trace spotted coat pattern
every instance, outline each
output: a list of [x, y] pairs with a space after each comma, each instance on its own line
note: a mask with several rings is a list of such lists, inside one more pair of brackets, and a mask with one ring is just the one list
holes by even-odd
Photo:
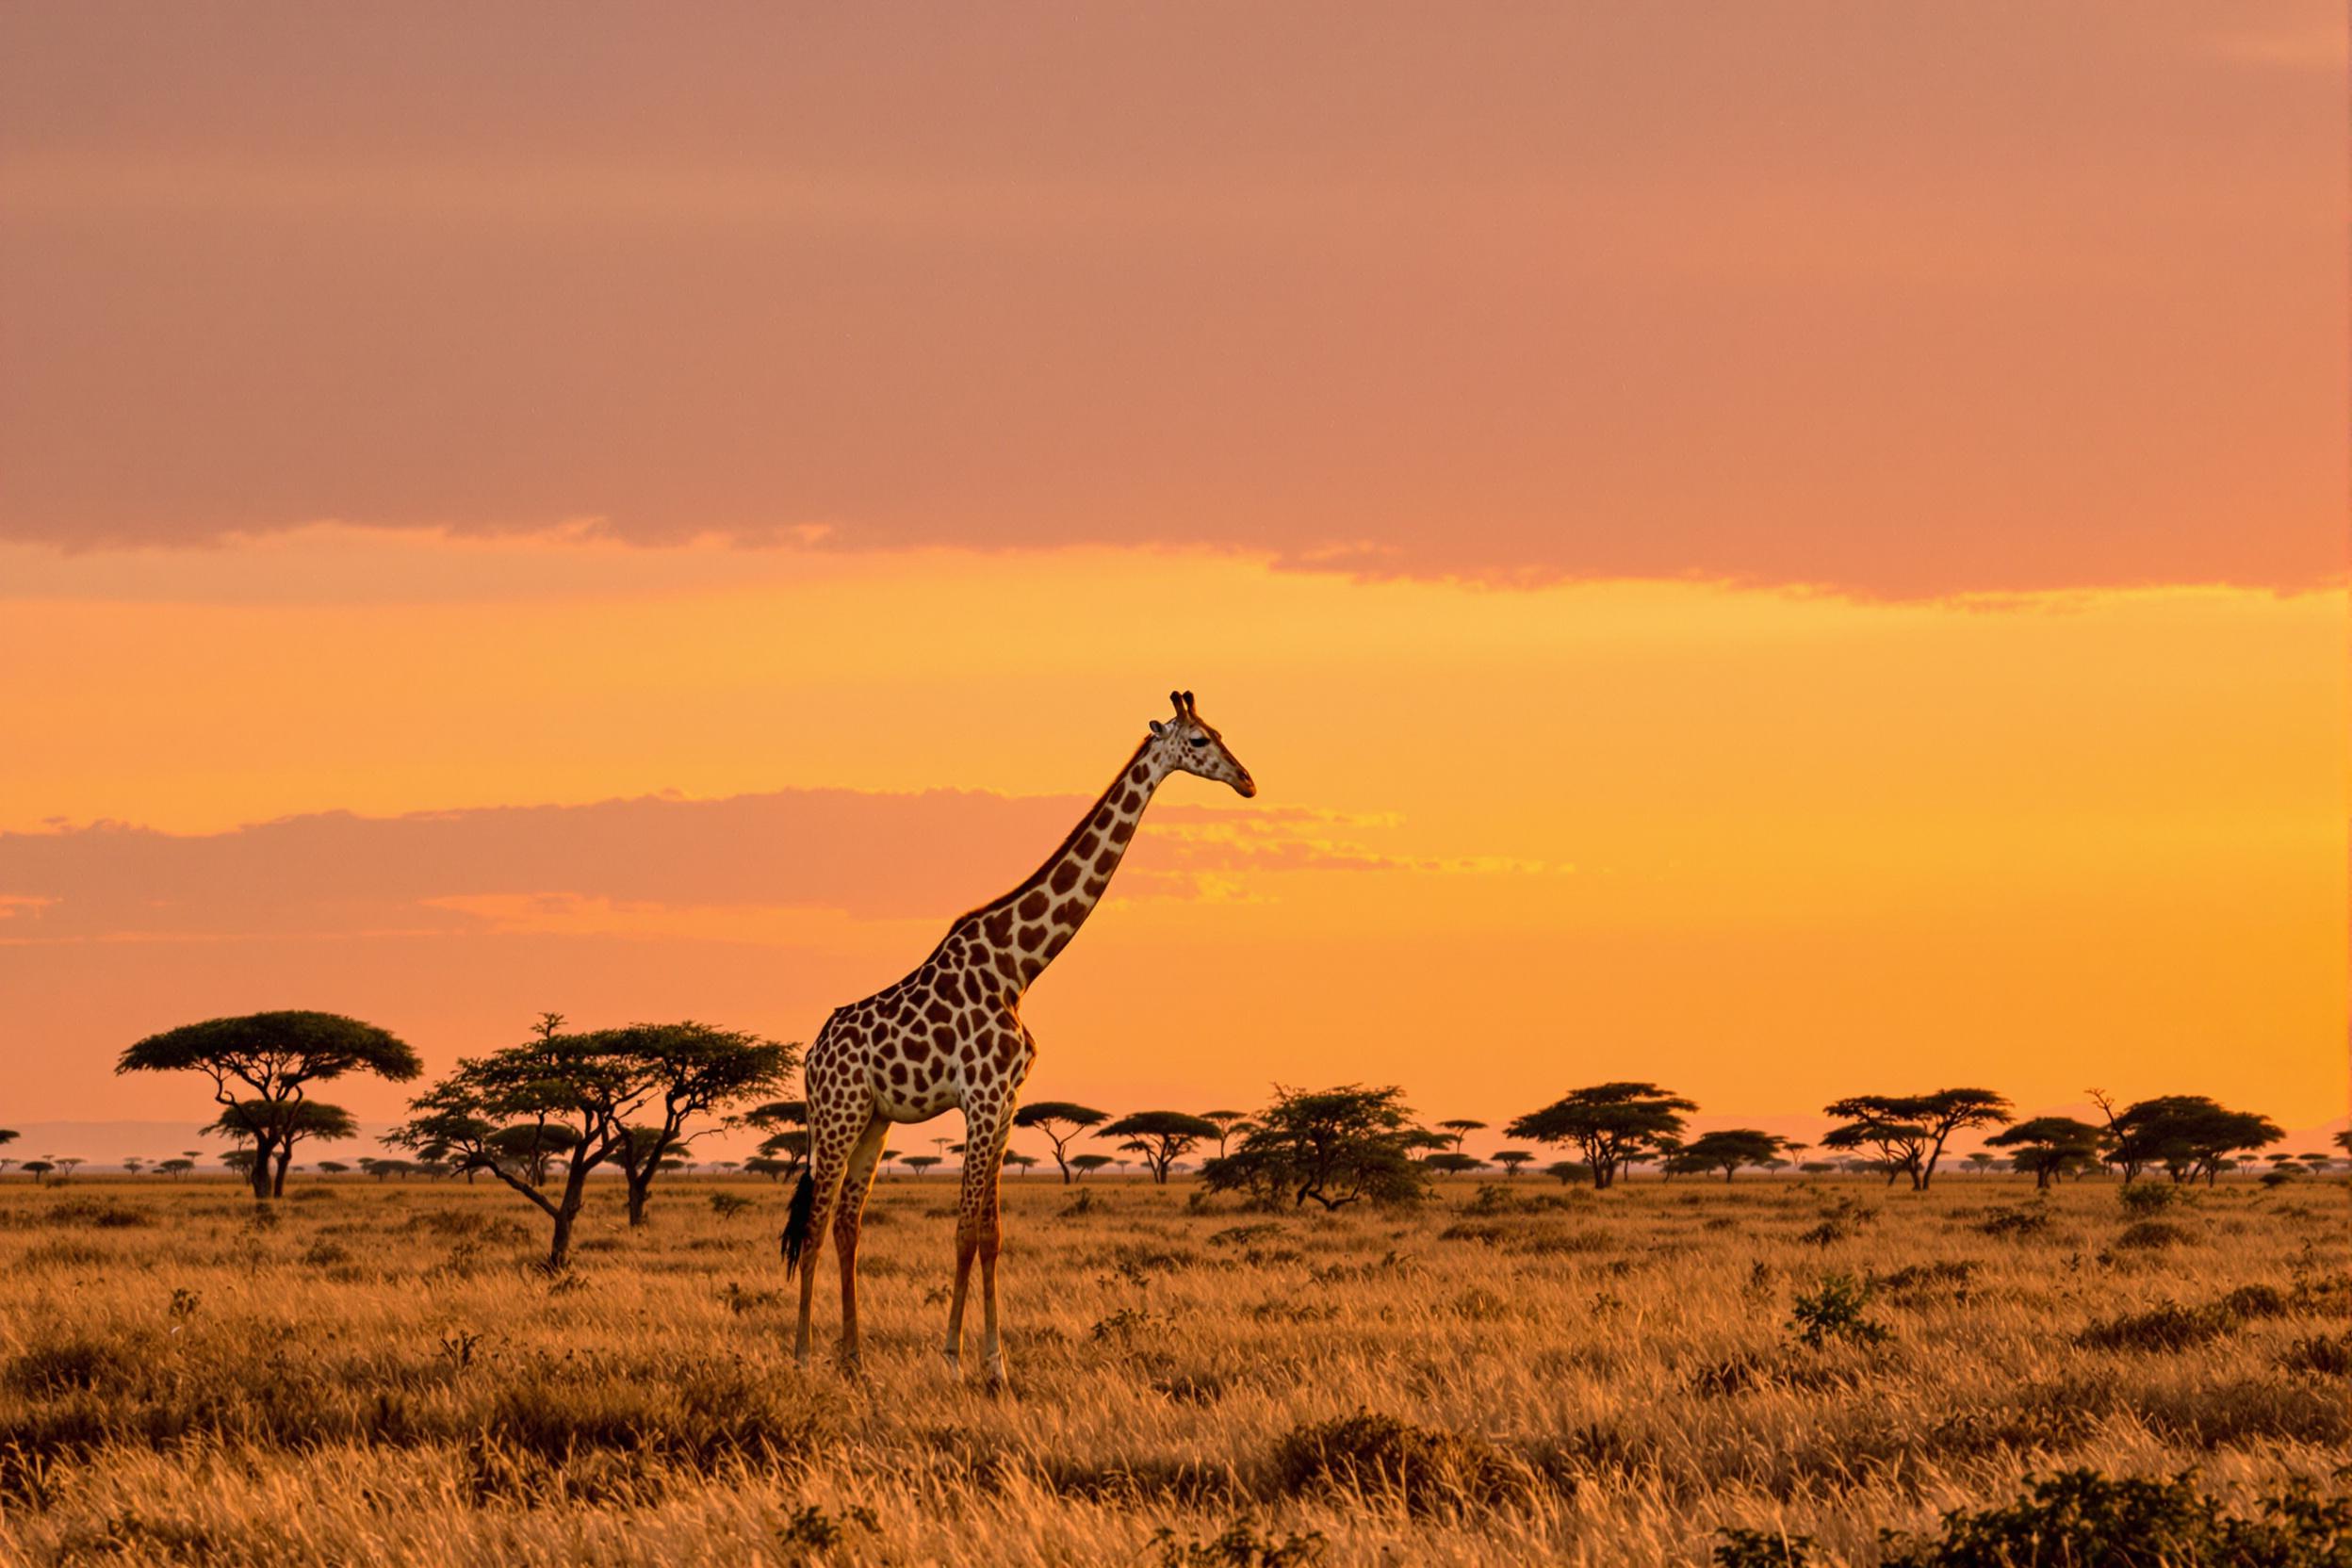
[[[991, 1380], [1004, 1377], [995, 1319], [994, 1266], [999, 1241], [998, 1177], [1019, 1092], [1037, 1056], [1036, 1044], [1018, 1014], [1023, 993], [1069, 942], [1103, 895], [1156, 789], [1171, 772], [1190, 772], [1255, 794], [1249, 774], [1179, 692], [1174, 723], [1154, 723], [1150, 736], [1046, 863], [1011, 892], [959, 918], [923, 963], [895, 985], [833, 1011], [809, 1049], [804, 1067], [813, 1191], [806, 1267], [830, 1224], [842, 1276], [842, 1359], [854, 1367], [858, 1352], [855, 1261], [860, 1216], [889, 1125], [924, 1121], [952, 1108], [961, 1108], [967, 1127], [957, 1231], [957, 1264], [945, 1355], [956, 1364], [971, 1264], [977, 1254], [983, 1272], [984, 1357]], [[809, 1351], [812, 1269], [803, 1276], [795, 1351], [804, 1363]]]

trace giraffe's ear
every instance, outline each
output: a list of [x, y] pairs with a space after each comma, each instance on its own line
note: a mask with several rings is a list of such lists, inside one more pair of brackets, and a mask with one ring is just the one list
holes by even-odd
[[1149, 727], [1152, 734], [1154, 738], [1159, 738], [1164, 736], [1166, 732], [1166, 727], [1159, 720], [1149, 721]]

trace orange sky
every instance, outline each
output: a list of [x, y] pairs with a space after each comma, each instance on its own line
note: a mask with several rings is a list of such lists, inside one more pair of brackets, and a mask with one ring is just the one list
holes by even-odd
[[946, 917], [1017, 882], [1184, 684], [1262, 783], [1254, 803], [1177, 779], [1103, 910], [1027, 1004], [1044, 1052], [1030, 1094], [1115, 1104], [1249, 1102], [1270, 1082], [1399, 1081], [1428, 1115], [1502, 1118], [1603, 1076], [1659, 1078], [1725, 1119], [1808, 1111], [1839, 1092], [1984, 1081], [2038, 1108], [2112, 1090], [2211, 1092], [2306, 1128], [2342, 1114], [2346, 1087], [2343, 19], [2328, 8], [1784, 6], [1455, 15], [1378, 8], [1047, 11], [981, 32], [914, 10], [827, 19], [601, 8], [559, 37], [456, 7], [386, 29], [255, 7], [179, 15], [26, 6], [0, 22], [0, 1048], [26, 1057], [0, 1121], [191, 1116], [190, 1085], [113, 1081], [112, 1054], [139, 1033], [221, 1010], [324, 1005], [386, 1023], [443, 1066], [556, 1007], [585, 1022], [690, 1015], [794, 1037], [921, 957]]

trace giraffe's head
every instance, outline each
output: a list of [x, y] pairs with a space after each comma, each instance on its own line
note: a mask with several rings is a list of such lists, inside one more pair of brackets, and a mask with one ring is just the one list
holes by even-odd
[[1168, 770], [1185, 772], [1227, 784], [1245, 798], [1253, 797], [1257, 789], [1249, 772], [1229, 748], [1218, 732], [1197, 714], [1191, 692], [1170, 693], [1175, 710], [1173, 721], [1152, 721], [1150, 726], [1153, 748]]

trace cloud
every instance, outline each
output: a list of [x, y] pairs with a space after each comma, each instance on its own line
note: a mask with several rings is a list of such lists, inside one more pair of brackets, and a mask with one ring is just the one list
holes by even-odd
[[[1051, 850], [1087, 800], [945, 790], [895, 793], [841, 790], [792, 790], [706, 801], [657, 795], [583, 805], [508, 807], [371, 817], [338, 811], [302, 815], [212, 834], [171, 834], [112, 822], [0, 836], [0, 943], [269, 937], [445, 936], [523, 931], [558, 935], [622, 934], [777, 941], [820, 940], [853, 923], [946, 918], [1013, 888]], [[1232, 897], [1270, 873], [1463, 870], [1478, 864], [1385, 853], [1355, 841], [1394, 825], [1298, 809], [1216, 809], [1168, 802], [1153, 813], [1114, 888], [1115, 898]]]
[[1850, 7], [1792, 27], [1784, 8], [1531, 7], [1315, 16], [1283, 8], [1044, 8], [1014, 27], [857, 17], [817, 28], [757, 8], [685, 29], [618, 9], [551, 41], [486, 7], [411, 36], [353, 13], [294, 31], [208, 10], [130, 25], [100, 6], [17, 8], [0, 21], [7, 372], [0, 384], [0, 538], [81, 549], [203, 545], [321, 522], [495, 535], [577, 524], [648, 548], [710, 535], [776, 550], [1203, 547], [1306, 571], [1503, 584], [1637, 577], [1810, 585], [1880, 598], [2164, 582], [2307, 586], [2341, 570], [2342, 95], [2335, 72], [2249, 70], [2245, 59], [2321, 59], [2341, 18], [2304, 5], [2219, 45], [2210, 19], [2142, 8], [2036, 7], [1990, 27], [1966, 7]]

